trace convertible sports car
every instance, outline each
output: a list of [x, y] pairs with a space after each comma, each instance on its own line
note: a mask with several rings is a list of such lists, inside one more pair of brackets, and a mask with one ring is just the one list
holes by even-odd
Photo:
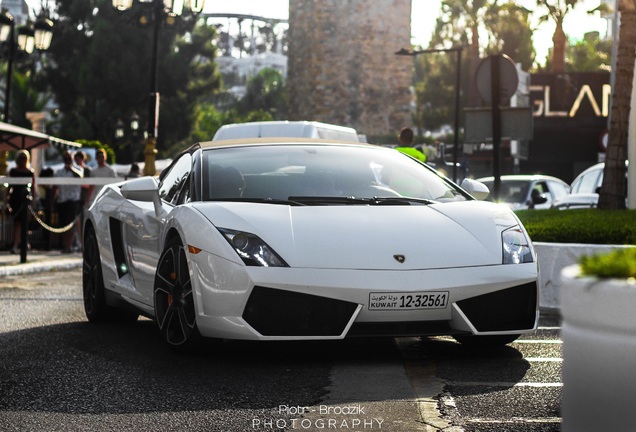
[[270, 138], [199, 143], [180, 154], [159, 178], [145, 177], [105, 186], [91, 205], [84, 227], [83, 298], [88, 321], [136, 320], [140, 314], [155, 319], [162, 336], [173, 349], [186, 351], [194, 347], [202, 337], [251, 340], [338, 339], [355, 336], [451, 335], [461, 343], [503, 345], [536, 328], [538, 317], [538, 264], [529, 236], [513, 212], [507, 206], [475, 200], [487, 196], [488, 188], [477, 182], [465, 179], [461, 188], [425, 165], [396, 150], [368, 144]]

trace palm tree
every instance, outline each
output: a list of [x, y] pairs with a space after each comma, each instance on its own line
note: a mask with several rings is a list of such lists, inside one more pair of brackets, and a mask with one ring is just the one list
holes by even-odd
[[[480, 38], [479, 30], [481, 24], [488, 21], [488, 17], [498, 16], [502, 7], [497, 0], [442, 0], [441, 7], [442, 15], [446, 17], [447, 22], [440, 22], [438, 19], [437, 30], [442, 30], [445, 26], [447, 31], [442, 31], [442, 34], [458, 35], [462, 30], [469, 41], [467, 64], [468, 63], [469, 76], [474, 77], [476, 73], [480, 60], [481, 55], [479, 42]], [[474, 85], [468, 87], [468, 106], [480, 106], [480, 98]]]
[[555, 73], [561, 73], [565, 72], [565, 53], [567, 42], [567, 38], [563, 29], [563, 22], [567, 14], [568, 14], [580, 0], [537, 0], [537, 5], [546, 9], [547, 13], [539, 18], [540, 23], [551, 19], [555, 22], [556, 26], [552, 39], [553, 45], [551, 60], [551, 67], [550, 72]]
[[603, 183], [601, 189], [598, 207], [602, 209], [625, 209], [626, 185], [625, 181], [629, 119], [630, 115], [632, 88], [636, 55], [636, 0], [619, 0], [620, 23], [614, 89], [612, 97], [611, 117], [609, 129], [609, 139], [606, 154]]

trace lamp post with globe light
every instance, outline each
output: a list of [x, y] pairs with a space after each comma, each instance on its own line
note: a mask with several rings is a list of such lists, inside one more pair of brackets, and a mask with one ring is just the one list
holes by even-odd
[[[145, 156], [144, 175], [156, 175], [155, 161], [157, 152], [156, 145], [158, 134], [159, 103], [158, 74], [158, 46], [160, 29], [163, 22], [171, 24], [187, 9], [196, 14], [203, 10], [205, 0], [136, 0], [139, 4], [147, 10], [147, 14], [142, 14], [139, 18], [139, 24], [146, 25], [152, 23], [153, 27], [153, 35], [150, 84], [148, 107], [147, 132], [145, 148]], [[112, 0], [112, 6], [120, 11], [127, 11], [133, 7], [134, 0]]]

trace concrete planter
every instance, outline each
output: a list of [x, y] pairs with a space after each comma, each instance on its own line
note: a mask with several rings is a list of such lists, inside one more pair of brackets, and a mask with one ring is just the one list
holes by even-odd
[[540, 271], [540, 287], [541, 291], [540, 300], [540, 305], [542, 309], [549, 309], [558, 311], [560, 307], [560, 300], [562, 285], [561, 272], [564, 268], [577, 263], [579, 258], [583, 255], [591, 255], [610, 252], [611, 250], [619, 248], [632, 248], [632, 245], [606, 245], [584, 244], [556, 243], [533, 242], [535, 249], [537, 253]]
[[562, 317], [563, 365], [562, 369], [563, 387], [561, 410], [563, 432], [633, 431], [636, 424], [636, 317], [636, 285], [621, 279], [602, 280], [590, 277], [580, 277], [578, 264], [564, 268], [562, 272], [561, 309]]

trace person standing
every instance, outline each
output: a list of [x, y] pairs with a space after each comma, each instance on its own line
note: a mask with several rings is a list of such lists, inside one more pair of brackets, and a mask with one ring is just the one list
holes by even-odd
[[[91, 169], [85, 164], [86, 158], [86, 153], [80, 150], [74, 153], [74, 160], [77, 167], [81, 169], [84, 178], [91, 178]], [[81, 197], [80, 201], [85, 209], [88, 205], [92, 197], [94, 186], [86, 184], [81, 186]]]
[[[116, 178], [117, 176], [115, 172], [112, 167], [107, 164], [106, 155], [106, 151], [103, 149], [97, 149], [95, 157], [97, 162], [97, 167], [91, 171], [91, 176], [95, 178], [99, 177], [102, 178]], [[93, 197], [97, 196], [103, 187], [104, 186], [100, 185], [95, 187]]]
[[[54, 190], [55, 200], [57, 205], [58, 219], [60, 227], [66, 227], [74, 222], [79, 213], [81, 206], [80, 202], [81, 198], [81, 185], [56, 185]], [[64, 166], [60, 169], [56, 171], [55, 176], [61, 178], [82, 178], [82, 172], [73, 165], [73, 158], [70, 152], [66, 151], [63, 155]], [[62, 253], [71, 253], [75, 231], [72, 227], [62, 233]]]
[[133, 163], [130, 168], [129, 172], [126, 174], [125, 179], [126, 180], [133, 178], [136, 178], [140, 177], [140, 168], [138, 164], [137, 163]]
[[395, 149], [414, 158], [422, 162], [426, 162], [427, 158], [425, 154], [418, 150], [413, 146], [414, 142], [414, 133], [412, 129], [407, 127], [401, 129], [398, 138], [400, 145]]
[[[79, 242], [80, 248], [83, 243], [82, 231], [87, 209], [91, 199], [94, 189], [94, 185], [83, 184], [81, 185], [80, 204], [80, 217], [76, 224], [76, 246]], [[73, 156], [74, 158], [75, 164], [82, 172], [84, 178], [91, 178], [91, 169], [85, 164], [86, 154], [81, 150], [75, 152]]]
[[[16, 166], [9, 171], [9, 177], [30, 177], [32, 180], [30, 185], [13, 185], [9, 190], [7, 196], [7, 207], [12, 217], [14, 229], [14, 234], [13, 243], [10, 252], [15, 254], [19, 253], [19, 246], [22, 240], [23, 227], [23, 223], [27, 220], [28, 207], [32, 199], [32, 192], [35, 188], [35, 182], [34, 171], [30, 165], [30, 156], [27, 150], [20, 150], [16, 155], [15, 161]], [[27, 249], [31, 246], [27, 244]]]

